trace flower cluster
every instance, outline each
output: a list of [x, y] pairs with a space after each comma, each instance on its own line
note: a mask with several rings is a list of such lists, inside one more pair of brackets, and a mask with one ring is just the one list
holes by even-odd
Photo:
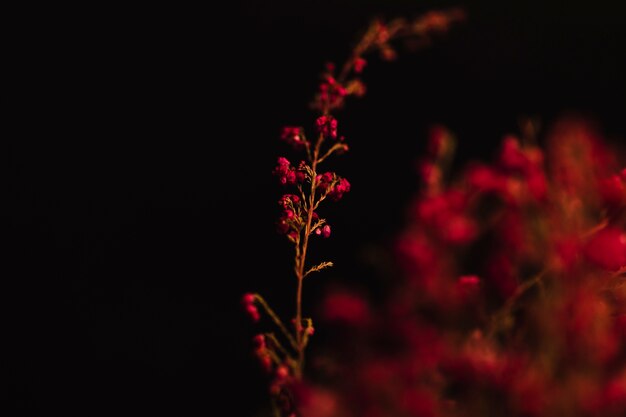
[[[337, 120], [331, 117], [322, 115], [318, 118], [316, 124], [319, 131], [318, 141], [313, 151], [308, 153], [312, 163], [301, 161], [296, 169], [286, 157], [279, 157], [273, 172], [281, 184], [287, 186], [295, 186], [297, 194], [289, 193], [282, 196], [278, 202], [282, 212], [277, 223], [277, 232], [286, 235], [291, 242], [298, 244], [306, 239], [312, 233], [326, 237], [330, 237], [330, 228], [325, 219], [321, 219], [316, 211], [321, 202], [327, 198], [337, 202], [351, 189], [349, 181], [333, 172], [325, 172], [319, 175], [316, 171], [318, 165], [334, 152], [348, 150], [347, 146], [343, 144], [332, 144], [324, 155], [320, 156], [322, 142], [328, 138], [337, 139]], [[301, 142], [291, 142], [295, 149], [301, 149], [304, 142], [305, 149], [310, 149], [310, 144], [304, 140]], [[300, 132], [304, 130], [301, 128], [296, 129]]]
[[322, 112], [344, 108], [347, 97], [351, 96], [362, 97], [366, 91], [366, 87], [361, 78], [363, 72], [368, 63], [366, 56], [377, 53], [380, 58], [387, 61], [395, 59], [397, 55], [395, 44], [400, 40], [411, 40], [418, 46], [427, 46], [434, 35], [446, 33], [452, 25], [464, 19], [466, 14], [458, 8], [445, 11], [432, 11], [412, 21], [400, 18], [387, 22], [379, 20], [374, 20], [353, 50], [352, 55], [340, 68], [333, 63], [328, 63], [322, 75], [318, 90], [312, 103], [312, 107]]

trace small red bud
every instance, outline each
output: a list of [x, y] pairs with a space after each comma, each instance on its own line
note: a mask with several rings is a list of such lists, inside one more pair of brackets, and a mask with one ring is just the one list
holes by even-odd
[[255, 295], [251, 293], [246, 293], [242, 298], [242, 303], [246, 305], [251, 304], [255, 301]]
[[296, 329], [297, 332], [301, 332], [303, 329], [302, 324], [296, 322], [295, 318], [291, 320], [292, 323]]
[[269, 355], [265, 354], [260, 357], [260, 359], [261, 365], [264, 370], [269, 373], [271, 370], [271, 359]]
[[289, 376], [289, 372], [288, 368], [284, 365], [280, 365], [277, 369], [276, 371], [276, 375], [277, 379], [282, 380], [286, 379]]
[[258, 335], [254, 336], [253, 341], [255, 345], [256, 348], [260, 350], [265, 348], [265, 336], [262, 334], [256, 334]]
[[260, 319], [260, 314], [256, 306], [250, 304], [246, 306], [246, 311], [251, 318], [254, 322], [258, 322]]
[[362, 72], [367, 62], [366, 60], [360, 57], [359, 57], [355, 59], [354, 64], [354, 72], [358, 74]]

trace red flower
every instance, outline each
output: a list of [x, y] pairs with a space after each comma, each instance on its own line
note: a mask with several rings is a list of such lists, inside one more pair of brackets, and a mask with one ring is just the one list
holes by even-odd
[[284, 194], [279, 201], [279, 205], [285, 209], [287, 209], [290, 207], [294, 205], [298, 205], [300, 202], [300, 197], [296, 195], [292, 194]]
[[317, 128], [319, 133], [323, 135], [324, 137], [333, 139], [337, 139], [337, 126], [338, 122], [333, 116], [327, 115], [329, 116], [323, 115], [318, 118], [316, 122]]
[[344, 194], [350, 191], [351, 184], [345, 178], [341, 178], [337, 184], [333, 187], [329, 193], [329, 197], [334, 201], [338, 201], [342, 198]]
[[328, 190], [335, 178], [335, 174], [330, 172], [325, 172], [325, 173], [317, 175], [316, 179], [318, 191], [325, 192]]
[[287, 159], [283, 157], [279, 157], [277, 162], [277, 166], [273, 169], [273, 174], [279, 177], [280, 183], [284, 185], [292, 185], [296, 183], [296, 174], [295, 170]]
[[260, 314], [257, 308], [257, 307], [252, 304], [250, 304], [245, 307], [245, 309], [247, 313], [254, 322], [258, 322], [260, 319]]
[[362, 73], [363, 70], [367, 63], [368, 62], [364, 59], [360, 57], [359, 57], [354, 60], [354, 72], [358, 74]]
[[305, 147], [308, 143], [305, 138], [303, 129], [300, 127], [294, 127], [288, 126], [283, 128], [281, 136], [281, 139], [291, 146], [295, 149], [301, 149]]
[[321, 235], [325, 238], [327, 238], [329, 237], [331, 233], [331, 229], [329, 225], [326, 224], [320, 228], [318, 228], [314, 231], [317, 235]]

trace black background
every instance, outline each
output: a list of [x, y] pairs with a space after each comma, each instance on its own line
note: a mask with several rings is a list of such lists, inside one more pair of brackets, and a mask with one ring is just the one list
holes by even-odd
[[[245, 291], [260, 291], [284, 315], [292, 314], [291, 250], [274, 231], [280, 189], [271, 174], [277, 155], [292, 155], [278, 139], [281, 125], [311, 125], [315, 117], [307, 108], [325, 61], [343, 59], [360, 32], [373, 17], [415, 16], [433, 8], [464, 4], [445, 1], [281, 1], [230, 1], [227, 8], [109, 8], [27, 10], [9, 33], [12, 96], [3, 99], [11, 122], [6, 224], [5, 340], [9, 385], [7, 405], [14, 415], [100, 416], [117, 414], [250, 416], [266, 403], [264, 381], [250, 353], [250, 337], [258, 330], [243, 314], [238, 300]], [[384, 250], [404, 220], [403, 208], [417, 186], [414, 166], [431, 123], [445, 123], [459, 138], [459, 164], [470, 158], [490, 158], [503, 134], [517, 131], [519, 116], [538, 116], [547, 125], [564, 111], [577, 111], [595, 118], [611, 141], [624, 139], [625, 93], [626, 10], [615, 2], [471, 2], [466, 7], [469, 19], [444, 37], [436, 37], [432, 47], [386, 64], [372, 57], [364, 75], [369, 93], [337, 116], [352, 150], [332, 166], [354, 184], [346, 199], [324, 213], [333, 226], [333, 237], [312, 249], [323, 259], [331, 259], [338, 265], [308, 284], [304, 307], [310, 310], [326, 286], [335, 281], [362, 288], [377, 280], [366, 255], [374, 248]]]

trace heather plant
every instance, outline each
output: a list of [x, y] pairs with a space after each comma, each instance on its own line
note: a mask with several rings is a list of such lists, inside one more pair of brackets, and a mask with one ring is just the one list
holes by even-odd
[[279, 201], [278, 231], [293, 245], [296, 286], [295, 316], [284, 322], [259, 294], [244, 294], [244, 307], [255, 322], [265, 315], [276, 329], [254, 336], [254, 352], [271, 379], [270, 390], [276, 416], [330, 417], [529, 416], [626, 416], [626, 197], [626, 169], [620, 152], [592, 120], [568, 114], [542, 128], [536, 119], [523, 120], [516, 132], [504, 136], [492, 160], [454, 165], [457, 133], [435, 124], [428, 133], [426, 149], [418, 164], [419, 191], [407, 208], [406, 224], [388, 252], [399, 273], [387, 279], [389, 289], [375, 300], [348, 290], [329, 292], [319, 304], [321, 313], [316, 322], [334, 330], [322, 359], [314, 362], [315, 381], [309, 377], [310, 367], [305, 368], [305, 351], [314, 333], [313, 319], [303, 312], [302, 294], [305, 277], [332, 266], [331, 261], [308, 265], [309, 239], [331, 238], [331, 223], [317, 214], [320, 204], [339, 202], [351, 189], [349, 181], [336, 173], [323, 170], [325, 160], [348, 151], [346, 140], [339, 133], [337, 114], [352, 96], [360, 96], [366, 91], [360, 76], [367, 63], [366, 55], [377, 51], [385, 59], [395, 58], [394, 42], [403, 38], [427, 39], [436, 32], [444, 32], [463, 15], [455, 11], [429, 13], [413, 21], [373, 22], [343, 67], [327, 66], [311, 107], [316, 113], [312, 141], [303, 127], [285, 127], [280, 138], [302, 157], [295, 162], [280, 156], [273, 172], [286, 191]]
[[335, 113], [344, 108], [349, 97], [362, 97], [365, 93], [365, 86], [360, 77], [367, 64], [366, 56], [376, 52], [383, 60], [393, 60], [396, 56], [395, 44], [403, 40], [416, 40], [426, 45], [430, 37], [438, 33], [446, 32], [452, 23], [463, 18], [463, 14], [458, 9], [444, 12], [430, 12], [412, 21], [396, 19], [386, 23], [379, 20], [374, 21], [365, 32], [344, 64], [338, 67], [332, 63], [327, 64], [321, 76], [321, 81], [310, 107], [316, 113], [312, 139], [304, 127], [288, 126], [283, 128], [280, 139], [294, 151], [303, 156], [295, 163], [283, 156], [278, 158], [273, 173], [286, 191], [278, 201], [281, 213], [276, 224], [277, 231], [293, 244], [294, 252], [293, 268], [297, 286], [294, 317], [285, 324], [260, 294], [252, 293], [245, 294], [242, 301], [245, 309], [253, 321], [260, 321], [262, 311], [269, 317], [278, 333], [272, 331], [258, 334], [254, 338], [254, 351], [263, 367], [273, 378], [270, 388], [276, 415], [299, 416], [296, 386], [302, 386], [305, 350], [314, 331], [313, 320], [303, 314], [302, 299], [303, 285], [306, 277], [334, 265], [330, 260], [309, 266], [307, 259], [310, 238], [330, 238], [332, 229], [328, 220], [318, 215], [318, 209], [322, 203], [340, 201], [352, 186], [347, 179], [332, 171], [323, 171], [323, 164], [328, 158], [345, 153], [349, 148], [343, 135], [339, 134], [338, 122]]

